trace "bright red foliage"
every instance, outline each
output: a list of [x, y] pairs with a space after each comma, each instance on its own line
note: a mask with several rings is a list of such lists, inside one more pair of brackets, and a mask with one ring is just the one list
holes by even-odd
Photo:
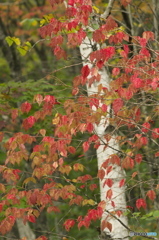
[[[69, 60], [65, 46], [75, 48], [82, 44], [84, 40], [88, 39], [88, 58], [84, 56], [83, 66], [78, 76], [74, 77], [72, 89], [73, 97], [63, 98], [58, 103], [55, 96], [49, 93], [35, 95], [31, 103], [25, 101], [19, 108], [8, 110], [11, 117], [8, 129], [0, 133], [0, 141], [7, 152], [4, 164], [0, 166], [0, 172], [5, 183], [0, 183], [0, 190], [3, 196], [0, 206], [0, 211], [3, 218], [0, 224], [0, 231], [3, 235], [11, 230], [17, 218], [23, 217], [25, 221], [35, 223], [43, 210], [47, 208], [47, 213], [60, 213], [60, 204], [58, 207], [53, 203], [57, 201], [67, 202], [69, 206], [75, 205], [84, 206], [88, 204], [89, 208], [84, 217], [80, 216], [76, 219], [68, 219], [63, 223], [67, 232], [76, 224], [80, 230], [82, 226], [88, 228], [92, 222], [101, 219], [106, 205], [106, 201], [109, 201], [113, 209], [112, 215], [120, 217], [124, 211], [116, 210], [115, 198], [113, 187], [116, 183], [113, 177], [114, 165], [130, 171], [130, 179], [137, 180], [138, 172], [133, 169], [144, 165], [143, 172], [147, 161], [147, 156], [159, 157], [159, 153], [156, 149], [151, 153], [147, 154], [149, 145], [158, 147], [159, 129], [154, 119], [159, 115], [158, 94], [154, 101], [159, 86], [158, 65], [158, 53], [151, 59], [155, 53], [152, 49], [155, 38], [154, 32], [144, 31], [141, 36], [133, 36], [130, 44], [130, 37], [125, 30], [121, 29], [110, 13], [106, 20], [99, 18], [98, 26], [94, 26], [90, 20], [95, 12], [91, 0], [69, 0], [63, 19], [54, 13], [54, 17], [48, 18], [45, 25], [40, 28], [40, 37], [50, 39], [50, 46], [57, 59]], [[102, 152], [109, 148], [114, 150], [103, 159], [98, 171], [97, 176], [102, 183], [102, 187], [107, 187], [108, 190], [104, 192], [106, 200], [96, 205], [97, 201], [82, 193], [86, 190], [93, 193], [99, 188], [95, 177], [86, 173], [87, 169], [81, 159], [91, 152], [90, 145], [96, 150], [103, 146]], [[22, 121], [21, 132], [10, 135], [13, 127], [19, 119], [21, 114], [25, 116]], [[23, 182], [23, 171], [17, 169], [17, 165], [21, 166], [24, 160], [29, 167], [26, 178]], [[138, 210], [149, 207], [143, 198], [138, 198], [135, 203]], [[106, 85], [106, 75], [102, 77], [103, 69], [111, 69], [111, 79], [110, 86]], [[157, 197], [156, 190], [146, 190], [146, 196], [153, 202]], [[102, 231], [106, 228], [111, 232], [113, 228], [110, 222], [104, 219], [101, 224]], [[64, 0], [50, 0], [51, 5], [55, 10], [57, 5], [62, 4]], [[126, 180], [123, 176], [117, 182], [118, 190], [125, 185]], [[78, 140], [78, 144], [71, 141], [85, 133], [85, 140]], [[112, 136], [121, 147], [110, 146]], [[126, 7], [132, 0], [120, 0], [121, 4]], [[85, 95], [85, 85], [92, 90], [92, 94]], [[22, 209], [17, 207], [25, 198], [26, 206]], [[100, 126], [105, 129], [98, 133], [95, 126]], [[32, 189], [26, 185], [30, 183], [35, 184]], [[36, 240], [46, 240], [45, 236], [41, 236]], [[3, 130], [6, 123], [2, 122], [0, 126]], [[133, 53], [131, 48], [134, 43], [136, 48]], [[44, 124], [49, 121], [49, 131]], [[40, 187], [36, 186], [38, 180]], [[151, 116], [148, 115], [152, 108]], [[8, 184], [13, 188], [7, 188]], [[35, 110], [38, 106], [40, 110]], [[30, 134], [25, 134], [26, 130]], [[97, 91], [93, 92], [96, 87]], [[105, 41], [107, 45], [103, 45]]]

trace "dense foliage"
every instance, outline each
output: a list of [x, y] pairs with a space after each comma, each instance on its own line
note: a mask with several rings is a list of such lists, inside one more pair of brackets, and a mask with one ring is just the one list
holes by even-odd
[[[0, 190], [1, 197], [0, 206], [0, 228], [1, 238], [20, 239], [20, 234], [16, 220], [20, 218], [25, 225], [29, 221], [30, 229], [38, 240], [53, 239], [97, 239], [100, 234], [100, 220], [106, 203], [101, 202], [98, 181], [113, 170], [111, 164], [121, 165], [126, 171], [127, 177], [119, 182], [119, 188], [126, 184], [127, 208], [122, 211], [116, 211], [109, 213], [117, 219], [122, 214], [127, 215], [129, 220], [129, 230], [137, 232], [158, 232], [159, 207], [158, 202], [159, 177], [158, 162], [159, 153], [158, 98], [159, 77], [158, 44], [158, 32], [155, 19], [157, 15], [150, 5], [150, 0], [146, 3], [138, 0], [130, 1], [123, 0], [115, 2], [106, 19], [100, 15], [106, 4], [99, 0], [93, 3], [89, 0], [68, 0], [68, 7], [64, 1], [22, 1], [18, 0], [11, 4], [4, 1], [0, 4], [1, 15], [0, 20], [1, 45], [0, 62], [2, 70], [0, 74], [0, 111], [1, 115], [0, 122], [0, 171], [1, 175]], [[106, 159], [101, 169], [97, 170], [96, 155], [95, 151], [100, 145], [100, 136], [95, 132], [94, 125], [99, 123], [104, 116], [111, 123], [105, 134], [107, 144], [105, 148], [109, 147], [109, 141], [115, 131], [116, 139], [120, 145], [120, 150]], [[100, 70], [105, 67], [109, 73], [111, 80], [109, 88], [98, 85], [98, 92], [88, 97], [86, 83], [90, 86], [95, 82], [100, 82]], [[94, 41], [93, 51], [90, 55], [88, 64], [82, 66], [82, 60], [78, 48], [86, 37]], [[112, 179], [107, 178], [104, 184], [110, 188], [105, 198], [113, 203]], [[111, 226], [110, 222], [104, 222], [101, 229], [108, 228], [111, 232]], [[112, 111], [108, 111], [111, 104]], [[89, 64], [94, 65], [91, 69]], [[156, 2], [156, 11], [158, 6]]]

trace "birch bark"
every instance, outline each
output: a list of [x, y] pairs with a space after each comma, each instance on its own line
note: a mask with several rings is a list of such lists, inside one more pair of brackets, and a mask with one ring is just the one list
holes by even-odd
[[[100, 192], [101, 200], [106, 202], [105, 210], [102, 217], [101, 224], [105, 220], [112, 224], [112, 229], [110, 232], [108, 228], [103, 229], [101, 236], [101, 239], [108, 239], [108, 235], [110, 239], [123, 239], [128, 240], [128, 231], [126, 227], [124, 227], [128, 225], [127, 218], [122, 214], [120, 217], [116, 215], [116, 219], [111, 213], [118, 210], [123, 212], [126, 208], [125, 191], [125, 187], [119, 187], [119, 182], [125, 178], [125, 172], [120, 166], [115, 164], [111, 164], [112, 170], [110, 173], [106, 174], [106, 169], [103, 168], [102, 165], [111, 155], [118, 153], [119, 149], [119, 145], [116, 139], [116, 135], [113, 133], [108, 143], [105, 138], [106, 133], [109, 126], [109, 119], [110, 105], [108, 111], [108, 112], [106, 117], [102, 117], [98, 125], [94, 125], [94, 129], [95, 133], [99, 136], [100, 140], [100, 145], [97, 151], [98, 168], [99, 170], [103, 169], [105, 172], [105, 177], [100, 182]], [[110, 80], [107, 70], [104, 66], [103, 69], [99, 71], [101, 78], [99, 82], [95, 82], [90, 87], [87, 83], [87, 92], [88, 96], [98, 93], [98, 87], [101, 83], [103, 87], [109, 88]], [[83, 65], [87, 65], [91, 69], [93, 66], [89, 59], [89, 54], [93, 51], [92, 47], [94, 44], [93, 40], [89, 40], [87, 36], [80, 46], [80, 52], [82, 57]], [[106, 18], [109, 14], [113, 5], [114, 1], [110, 0], [107, 8], [103, 15]], [[114, 182], [111, 188], [104, 183], [106, 179], [110, 179]], [[113, 194], [111, 199], [106, 198], [107, 194], [110, 189], [111, 189]], [[95, 111], [97, 110], [94, 106], [93, 109]], [[111, 204], [113, 200], [114, 204]], [[96, 47], [99, 49], [99, 46]], [[122, 226], [121, 221], [123, 224]]]
[[26, 238], [26, 240], [35, 240], [36, 237], [29, 225], [28, 223], [24, 224], [22, 219], [17, 219], [16, 221], [19, 234], [20, 238], [23, 239], [21, 238]]

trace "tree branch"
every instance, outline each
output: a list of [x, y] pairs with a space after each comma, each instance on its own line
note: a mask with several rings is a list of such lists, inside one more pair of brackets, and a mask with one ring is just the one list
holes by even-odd
[[107, 19], [108, 17], [111, 13], [112, 8], [115, 1], [116, 0], [110, 0], [107, 7], [105, 11], [101, 16], [102, 18]]

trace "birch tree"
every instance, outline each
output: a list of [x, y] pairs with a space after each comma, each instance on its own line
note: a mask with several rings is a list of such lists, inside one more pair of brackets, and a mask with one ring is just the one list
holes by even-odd
[[[61, 0], [50, 0], [53, 13], [44, 16], [40, 23], [40, 34], [42, 38], [37, 44], [48, 42], [53, 53], [62, 67], [53, 71], [38, 83], [49, 87], [40, 89], [32, 83], [28, 97], [15, 108], [15, 99], [6, 97], [5, 93], [12, 95], [15, 91], [14, 83], [9, 89], [2, 85], [2, 93], [5, 97], [1, 103], [1, 112], [6, 114], [10, 120], [12, 128], [8, 125], [0, 134], [0, 141], [6, 150], [5, 161], [0, 164], [0, 172], [3, 178], [0, 187], [2, 199], [0, 203], [0, 234], [5, 235], [11, 231], [16, 222], [19, 232], [18, 238], [24, 238], [40, 240], [53, 239], [77, 239], [68, 234], [75, 228], [82, 232], [83, 228], [95, 229], [96, 221], [100, 221], [100, 232], [97, 237], [102, 240], [111, 239], [129, 239], [135, 228], [143, 230], [142, 226], [136, 226], [144, 220], [144, 227], [148, 218], [155, 221], [159, 216], [157, 197], [159, 187], [158, 182], [159, 130], [158, 126], [159, 112], [158, 101], [159, 71], [158, 54], [156, 50], [158, 45], [157, 39], [158, 27], [155, 16], [151, 16], [155, 26], [154, 33], [144, 26], [138, 36], [134, 36], [139, 30], [133, 26], [141, 20], [136, 7], [131, 1], [123, 0], [119, 1], [109, 0], [107, 5], [103, 12], [89, 0], [70, 0], [66, 3]], [[5, 39], [8, 44], [30, 53], [35, 46], [27, 42], [23, 45], [20, 39], [8, 35]], [[46, 231], [36, 231], [36, 224], [44, 212], [46, 216], [54, 216], [55, 226], [48, 227], [45, 222]], [[74, 66], [82, 66], [72, 82], [72, 76], [64, 83], [56, 73]], [[87, 154], [92, 145], [96, 152], [98, 170], [93, 177], [93, 162], [85, 162]], [[121, 13], [118, 19], [113, 15], [114, 6], [120, 7]], [[10, 131], [15, 125], [19, 125], [20, 130], [14, 133]], [[31, 90], [36, 92], [33, 99], [29, 99]], [[78, 58], [78, 62], [74, 64], [70, 63], [70, 59]], [[153, 1], [153, 11], [156, 15], [154, 7], [157, 3]], [[121, 23], [121, 16], [123, 17], [125, 24]], [[156, 225], [150, 227], [157, 231]], [[134, 24], [135, 16], [139, 17]], [[128, 226], [127, 215], [129, 219], [130, 226]], [[129, 211], [128, 207], [134, 210], [134, 212]], [[98, 188], [97, 177], [99, 181], [99, 190]], [[127, 206], [126, 199], [128, 203], [132, 206]], [[61, 217], [57, 220], [58, 213]]]
[[[115, 217], [110, 213], [114, 211], [119, 211], [123, 212], [126, 208], [125, 191], [125, 186], [119, 188], [120, 182], [125, 179], [125, 172], [122, 167], [116, 164], [111, 163], [110, 158], [119, 153], [119, 145], [116, 139], [115, 128], [112, 132], [109, 131], [110, 125], [109, 119], [112, 111], [111, 106], [108, 106], [106, 116], [102, 116], [98, 124], [94, 124], [94, 132], [99, 136], [100, 140], [100, 145], [97, 150], [98, 169], [101, 176], [99, 176], [100, 180], [100, 193], [101, 199], [105, 204], [105, 208], [102, 217], [101, 223], [103, 235], [102, 239], [107, 239], [107, 236], [111, 236], [111, 239], [128, 239], [128, 232], [127, 228], [128, 224], [126, 216], [121, 215], [121, 216]], [[87, 93], [89, 97], [97, 95], [99, 90], [99, 86], [106, 89], [110, 90], [110, 80], [109, 73], [105, 65], [98, 72], [98, 67], [97, 69], [100, 79], [98, 82], [93, 82], [90, 86], [89, 82], [89, 78], [93, 77], [94, 64], [90, 62], [89, 56], [93, 51], [93, 46], [99, 51], [103, 47], [87, 37], [86, 37], [80, 46], [80, 51], [82, 58], [84, 68], [88, 67], [90, 69], [90, 73], [88, 77], [88, 83], [86, 83]], [[107, 19], [111, 12], [113, 5], [114, 1], [110, 0], [106, 9], [101, 18]], [[109, 140], [106, 140], [105, 137], [106, 133], [111, 133], [111, 136]], [[98, 24], [98, 19], [94, 20], [89, 20], [93, 22], [93, 24]], [[90, 33], [93, 33], [93, 27], [89, 26]], [[96, 106], [92, 106], [93, 111], [97, 110]], [[108, 162], [107, 167], [103, 167], [105, 162]], [[102, 107], [103, 104], [100, 102], [98, 107]], [[108, 168], [113, 169], [108, 173], [107, 169]], [[111, 181], [110, 185], [106, 182]], [[102, 90], [100, 94], [103, 94]]]

